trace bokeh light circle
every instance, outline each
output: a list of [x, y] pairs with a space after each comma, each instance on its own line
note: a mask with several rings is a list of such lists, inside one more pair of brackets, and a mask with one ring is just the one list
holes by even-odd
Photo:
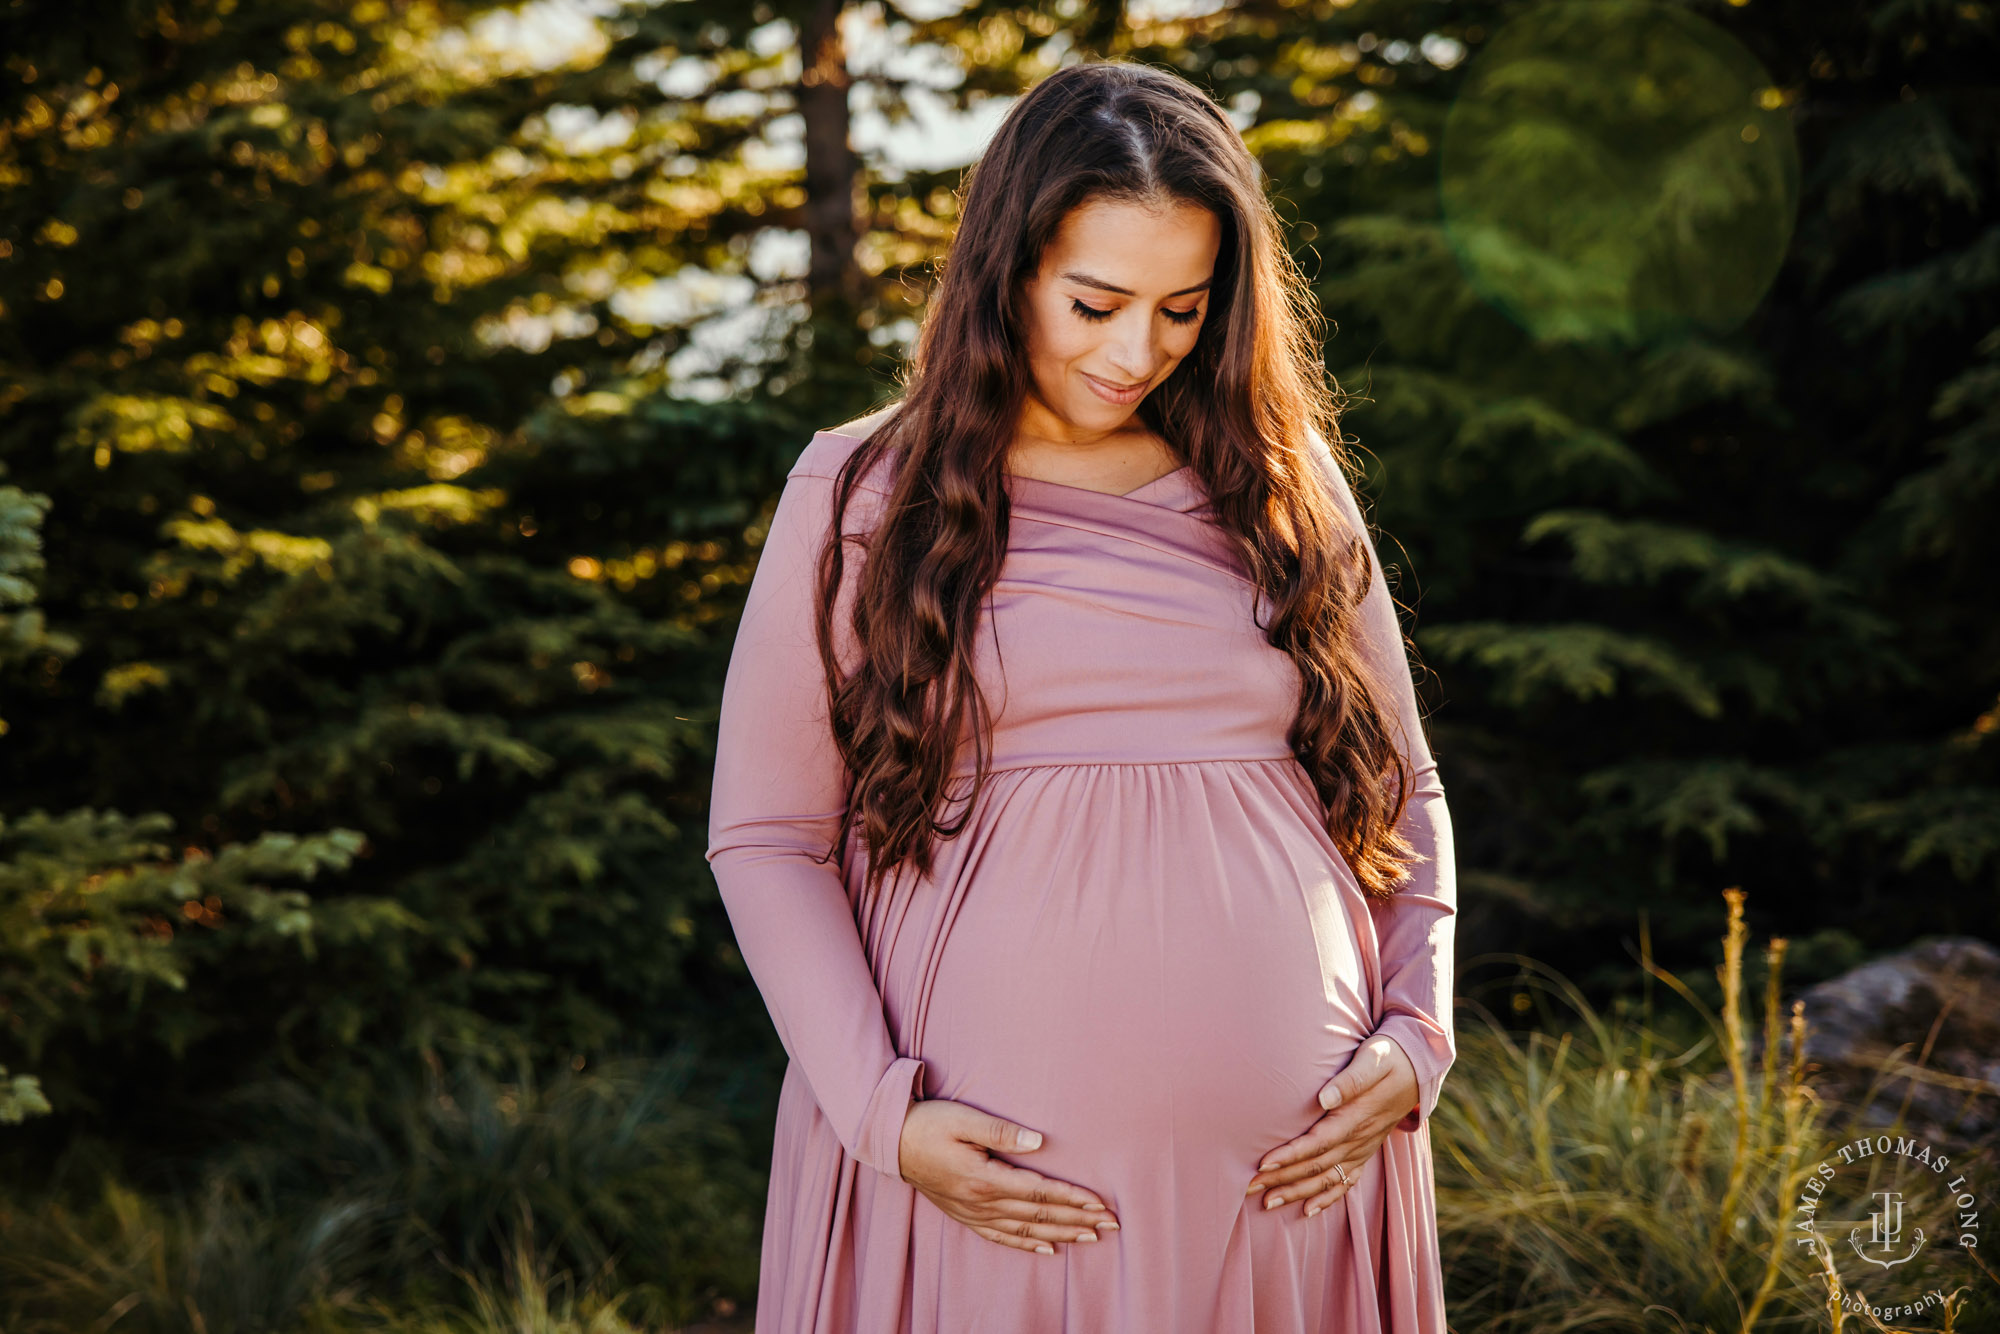
[[1477, 293], [1539, 339], [1633, 346], [1728, 331], [1749, 316], [1772, 283], [1791, 240], [1799, 196], [1798, 149], [1782, 96], [1754, 55], [1714, 23], [1683, 9], [1644, 0], [1566, 0], [1534, 8], [1503, 25], [1471, 62], [1442, 134], [1439, 181], [1445, 233], [1459, 264]]

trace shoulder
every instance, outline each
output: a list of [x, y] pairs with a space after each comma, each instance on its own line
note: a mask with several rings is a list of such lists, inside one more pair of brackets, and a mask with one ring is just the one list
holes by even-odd
[[[902, 405], [898, 402], [849, 423], [816, 432], [789, 470], [788, 477], [816, 477], [832, 480], [859, 446]], [[890, 457], [877, 460], [858, 484], [860, 488], [887, 493]]]
[[872, 413], [836, 427], [832, 429], [844, 436], [861, 439], [871, 435], [876, 428], [890, 420], [902, 406], [901, 400], [897, 400], [886, 405]]
[[1325, 482], [1346, 486], [1346, 479], [1340, 465], [1324, 435], [1315, 427], [1309, 425], [1306, 429], [1306, 440], [1302, 451], [1313, 472]]
[[1308, 426], [1304, 452], [1311, 469], [1344, 513], [1365, 532], [1365, 525], [1352, 482], [1324, 436], [1315, 428]]

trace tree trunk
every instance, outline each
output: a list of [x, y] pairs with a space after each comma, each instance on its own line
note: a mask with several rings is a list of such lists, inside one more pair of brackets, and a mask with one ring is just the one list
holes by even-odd
[[849, 144], [849, 75], [839, 21], [846, 0], [813, 0], [801, 33], [802, 75], [796, 100], [805, 122], [806, 174], [805, 220], [810, 243], [809, 290], [813, 308], [823, 309], [833, 297], [858, 307], [862, 286], [854, 252], [859, 238], [855, 201], [859, 163]]

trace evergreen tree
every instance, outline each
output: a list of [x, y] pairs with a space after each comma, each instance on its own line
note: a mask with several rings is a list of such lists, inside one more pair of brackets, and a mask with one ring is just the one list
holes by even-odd
[[764, 1033], [701, 858], [709, 740], [731, 607], [748, 578], [763, 515], [802, 436], [799, 420], [740, 391], [770, 373], [764, 342], [699, 376], [701, 304], [670, 279], [741, 267], [756, 217], [791, 189], [785, 164], [752, 161], [763, 119], [677, 88], [676, 61], [714, 59], [745, 81], [772, 78], [785, 53], [736, 47], [693, 5], [611, 14], [552, 52], [510, 11], [482, 4], [204, 0], [85, 15], [29, 3], [0, 14], [0, 453], [13, 551], [24, 550], [27, 504], [46, 510], [38, 608], [11, 582], [0, 777], [8, 823], [0, 895], [0, 1063], [39, 1077], [65, 1134], [88, 1115], [108, 1134], [200, 1134], [199, 1120], [159, 1112], [281, 1070], [359, 1106], [376, 1067], [419, 1051], [554, 1063], [707, 1035], [719, 1051]]

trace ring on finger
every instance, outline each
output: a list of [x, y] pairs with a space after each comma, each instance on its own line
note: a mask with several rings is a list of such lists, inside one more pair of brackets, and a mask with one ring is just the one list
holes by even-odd
[[[1342, 1190], [1350, 1188], [1353, 1183], [1340, 1163], [1336, 1162], [1333, 1169], [1340, 1177]], [[1312, 1217], [1323, 1208], [1328, 1206], [1314, 1203], [1307, 1206], [1305, 1210], [1305, 1217]]]

